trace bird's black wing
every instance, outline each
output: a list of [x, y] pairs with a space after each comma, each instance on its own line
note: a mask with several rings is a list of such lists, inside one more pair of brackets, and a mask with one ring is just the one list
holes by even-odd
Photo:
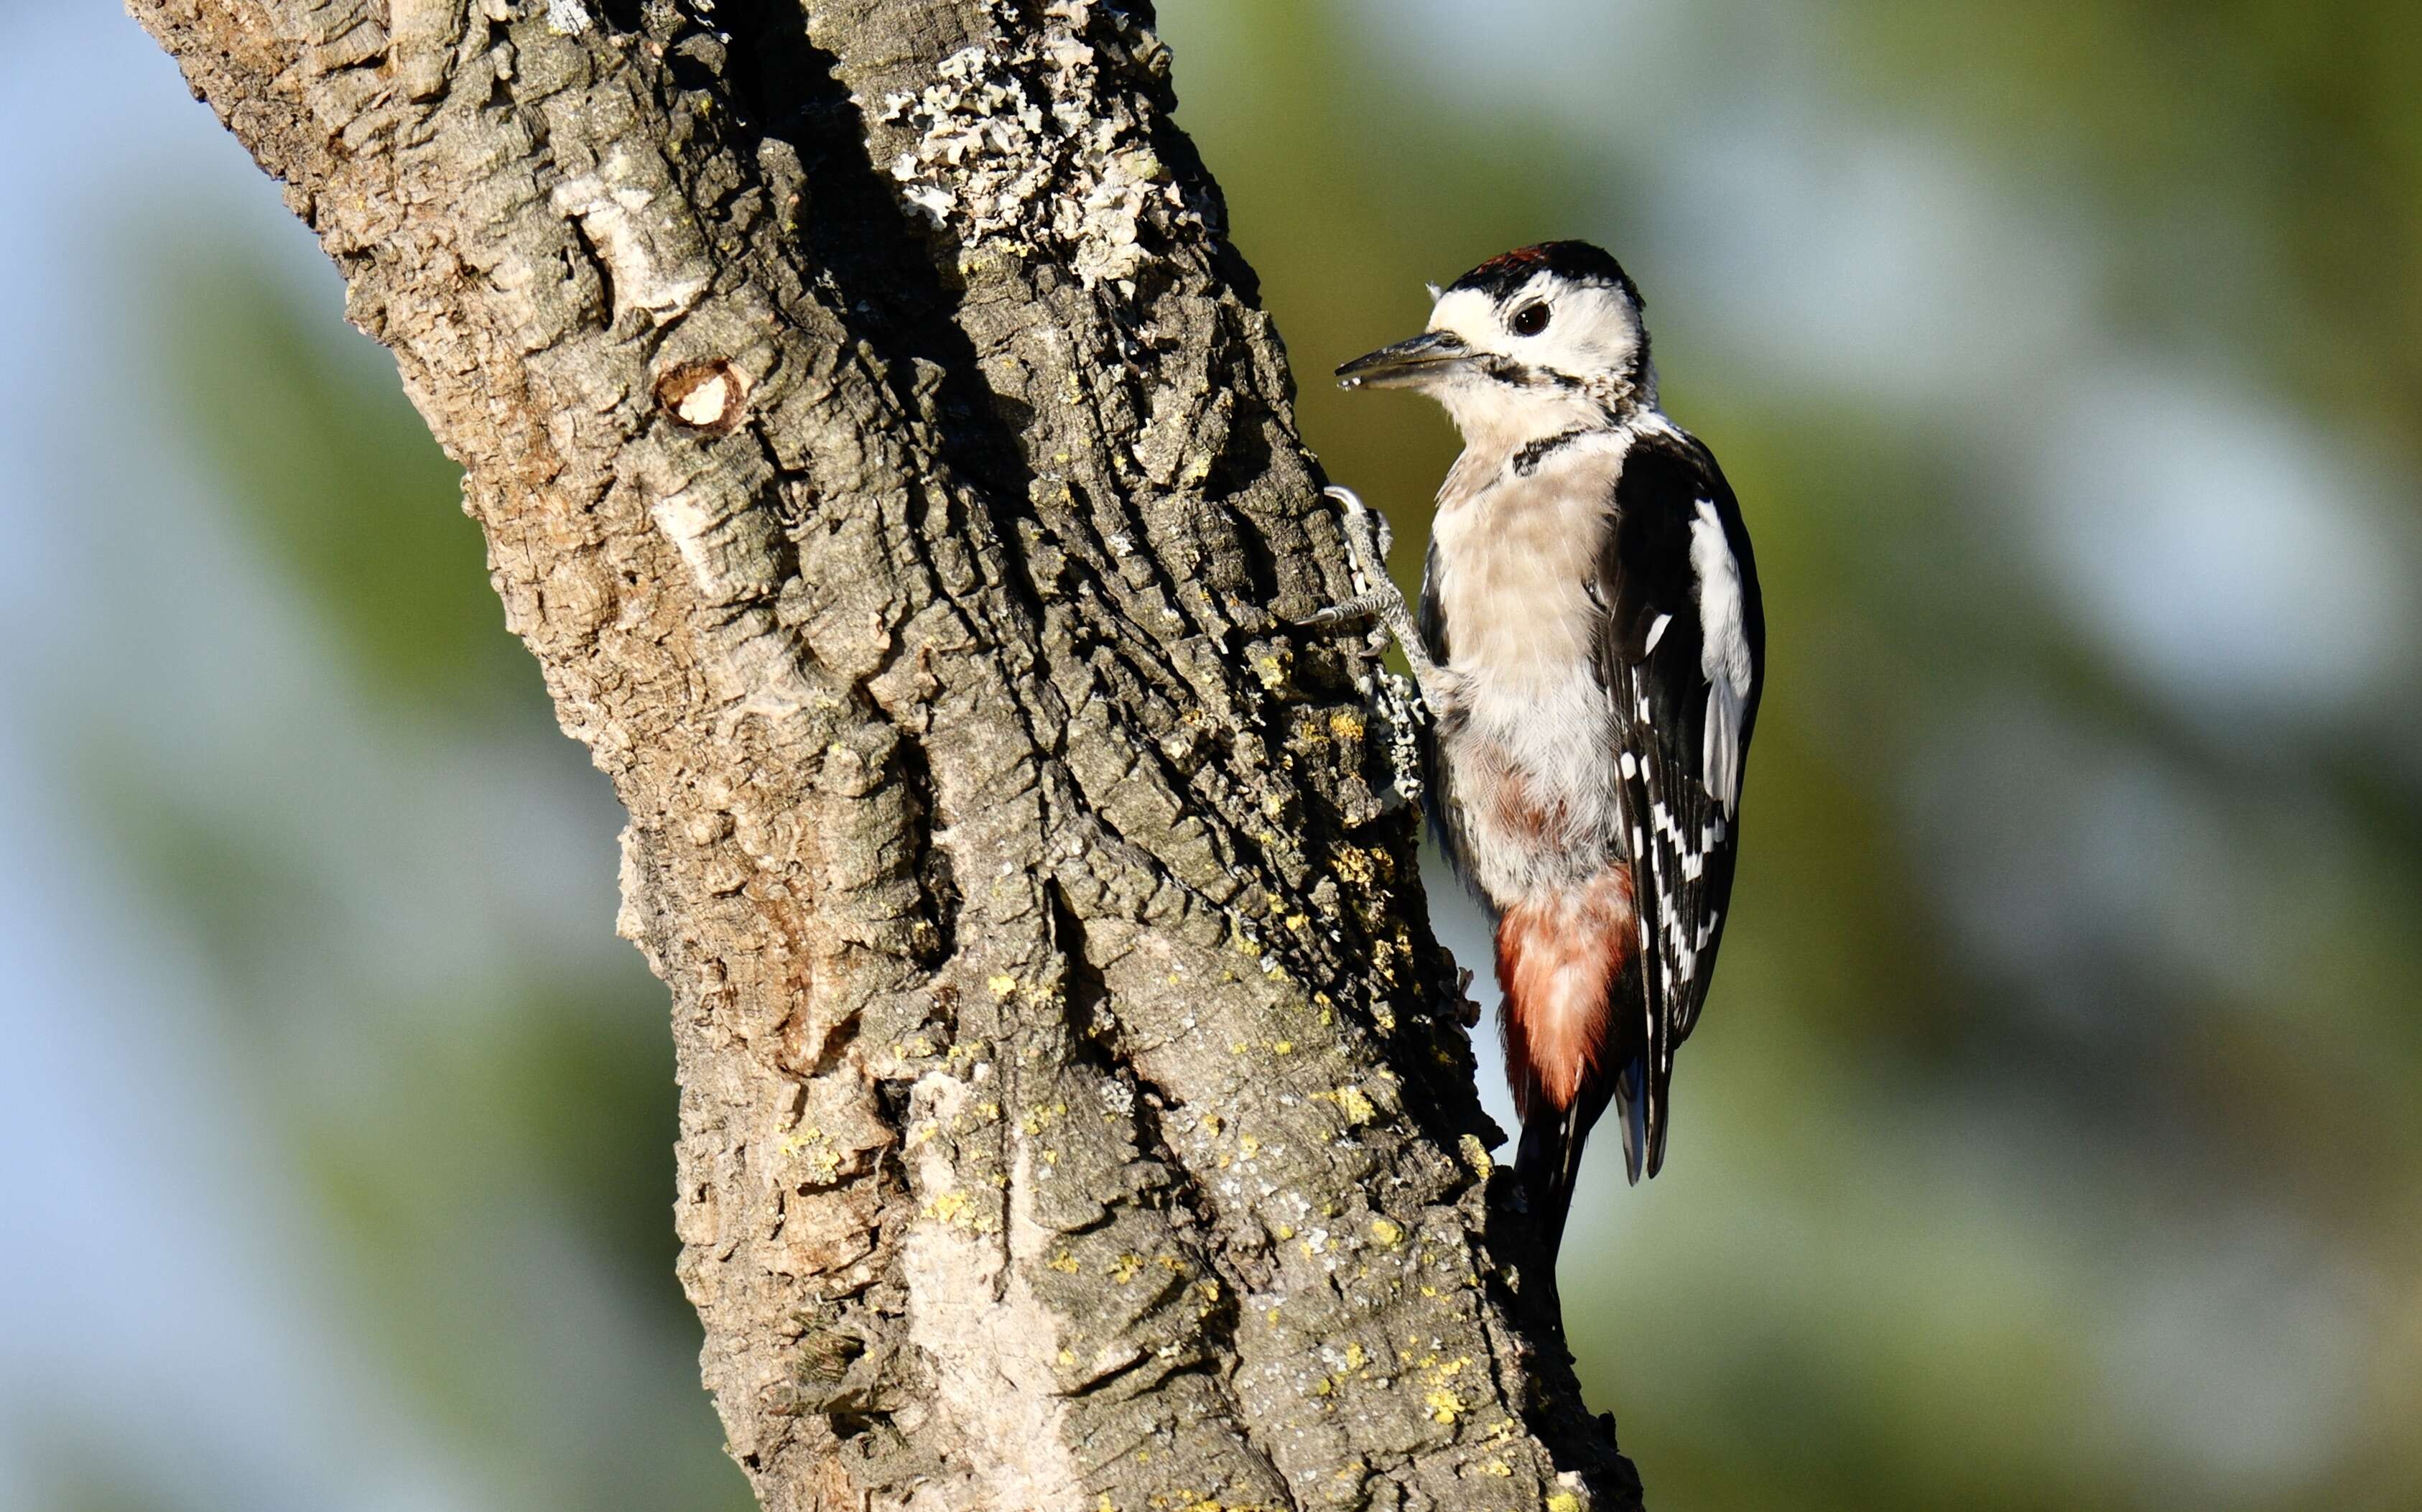
[[1616, 1069], [1630, 1176], [1653, 1175], [1661, 1164], [1673, 1054], [1692, 1028], [1705, 1000], [1729, 902], [1736, 850], [1740, 781], [1764, 674], [1764, 620], [1750, 544], [1732, 492], [1708, 450], [1694, 439], [1656, 431], [1632, 443], [1615, 488], [1614, 515], [1593, 590], [1606, 609], [1597, 650], [1599, 673], [1617, 708], [1618, 770], [1641, 941], [1637, 1000], [1616, 1002], [1613, 1044], [1632, 1052]]

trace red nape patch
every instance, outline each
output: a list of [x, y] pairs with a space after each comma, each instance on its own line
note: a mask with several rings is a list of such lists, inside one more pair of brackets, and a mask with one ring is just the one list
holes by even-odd
[[1637, 922], [1629, 868], [1615, 865], [1580, 889], [1544, 894], [1503, 911], [1496, 930], [1496, 974], [1506, 998], [1502, 1025], [1508, 1069], [1518, 1110], [1527, 1120], [1537, 1098], [1557, 1110], [1569, 1107], [1598, 1063], [1608, 1039], [1612, 988], [1637, 946]]

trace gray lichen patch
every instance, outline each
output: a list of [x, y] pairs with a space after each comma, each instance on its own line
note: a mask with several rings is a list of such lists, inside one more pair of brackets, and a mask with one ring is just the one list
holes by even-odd
[[1005, 0], [994, 8], [1005, 23], [1000, 38], [963, 49], [939, 62], [934, 82], [917, 93], [898, 92], [881, 102], [877, 118], [907, 124], [920, 134], [889, 166], [905, 202], [937, 227], [952, 228], [968, 249], [1049, 256], [1069, 267], [1086, 287], [1130, 282], [1146, 260], [1139, 236], [1149, 226], [1167, 231], [1180, 223], [1201, 224], [1130, 111], [1106, 112], [1101, 60], [1084, 34], [1094, 22], [1095, 0], [1053, 0], [1042, 8], [1040, 27], [1025, 26]]

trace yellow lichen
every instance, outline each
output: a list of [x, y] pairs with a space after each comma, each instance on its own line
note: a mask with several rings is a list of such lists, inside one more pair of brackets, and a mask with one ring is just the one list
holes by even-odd
[[1385, 859], [1384, 853], [1375, 849], [1366, 849], [1348, 844], [1339, 844], [1332, 853], [1332, 871], [1343, 880], [1360, 888], [1368, 888], [1378, 875]]
[[1476, 1135], [1466, 1133], [1459, 1138], [1459, 1148], [1467, 1164], [1485, 1180], [1493, 1171], [1493, 1160], [1485, 1144]]
[[1371, 1221], [1369, 1227], [1374, 1237], [1381, 1244], [1392, 1248], [1402, 1242], [1403, 1231], [1398, 1224], [1386, 1217], [1377, 1217]]

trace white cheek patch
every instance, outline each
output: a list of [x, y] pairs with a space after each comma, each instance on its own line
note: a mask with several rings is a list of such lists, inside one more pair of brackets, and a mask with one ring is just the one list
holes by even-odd
[[1559, 370], [1581, 374], [1620, 371], [1630, 365], [1640, 347], [1638, 316], [1621, 291], [1611, 288], [1588, 287], [1561, 293], [1549, 327], [1538, 339], [1541, 362]]

